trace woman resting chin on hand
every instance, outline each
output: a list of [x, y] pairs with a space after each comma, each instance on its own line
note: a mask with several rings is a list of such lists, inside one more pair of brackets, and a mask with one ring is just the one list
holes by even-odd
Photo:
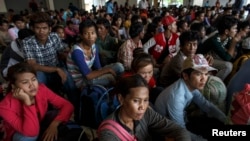
[[53, 141], [57, 139], [58, 130], [57, 129], [58, 125], [63, 122], [67, 122], [71, 116], [73, 111], [73, 105], [65, 99], [57, 95], [49, 89], [43, 84], [39, 84], [36, 76], [36, 72], [33, 67], [25, 63], [19, 63], [9, 68], [7, 77], [9, 82], [10, 89], [9, 92], [0, 103], [0, 115], [3, 119], [5, 130], [6, 128], [7, 136], [2, 141], [36, 141], [38, 138], [40, 130], [40, 123], [44, 118], [48, 108], [49, 103], [59, 111], [54, 119], [47, 128], [42, 136], [44, 141]]

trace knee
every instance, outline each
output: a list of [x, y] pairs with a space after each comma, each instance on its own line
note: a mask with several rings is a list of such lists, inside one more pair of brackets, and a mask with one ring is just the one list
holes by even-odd
[[233, 67], [233, 64], [230, 62], [225, 62], [224, 64], [224, 68], [229, 72], [231, 72]]
[[125, 71], [124, 66], [120, 63], [118, 62], [114, 64], [114, 68], [117, 74], [121, 74]]

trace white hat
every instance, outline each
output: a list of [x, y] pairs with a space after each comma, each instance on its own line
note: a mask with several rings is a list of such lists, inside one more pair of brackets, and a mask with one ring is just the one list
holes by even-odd
[[182, 67], [182, 71], [186, 69], [192, 68], [193, 69], [199, 71], [205, 71], [203, 70], [209, 71], [218, 70], [210, 66], [209, 65], [205, 57], [201, 54], [197, 54], [192, 57], [187, 57], [184, 61]]

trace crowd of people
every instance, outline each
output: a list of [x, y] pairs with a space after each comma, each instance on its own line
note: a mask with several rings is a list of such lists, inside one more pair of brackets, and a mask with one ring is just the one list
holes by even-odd
[[[0, 73], [8, 87], [6, 95], [0, 103], [0, 114], [7, 134], [3, 136], [3, 141], [34, 141], [41, 138], [47, 141], [57, 140], [57, 127], [61, 124], [66, 122], [79, 111], [79, 97], [82, 90], [88, 85], [101, 85], [108, 88], [115, 87], [120, 105], [105, 121], [112, 120], [128, 132], [134, 140], [155, 140], [204, 141], [208, 139], [207, 134], [198, 131], [204, 129], [204, 125], [223, 125], [230, 124], [230, 110], [233, 95], [242, 89], [246, 83], [250, 83], [250, 79], [248, 74], [250, 58], [250, 17], [244, 13], [250, 12], [250, 4], [235, 9], [229, 1], [223, 8], [218, 2], [213, 6], [193, 6], [167, 7], [157, 8], [149, 5], [148, 0], [141, 0], [138, 7], [129, 5], [128, 0], [124, 5], [118, 6], [116, 2], [109, 0], [104, 6], [97, 9], [94, 5], [91, 13], [70, 5], [67, 9], [40, 11], [35, 8], [30, 12], [26, 10], [18, 14], [11, 9], [0, 17], [0, 46], [1, 50]], [[99, 140], [116, 141], [120, 140], [118, 135], [105, 126], [101, 126], [98, 130]], [[39, 129], [50, 105], [57, 110], [57, 114], [43, 133]], [[221, 91], [219, 103], [207, 96], [207, 92]], [[214, 96], [219, 99], [218, 93], [209, 93]], [[211, 80], [216, 82], [208, 85]], [[224, 90], [218, 86], [225, 86]], [[197, 124], [197, 119], [201, 123]]]

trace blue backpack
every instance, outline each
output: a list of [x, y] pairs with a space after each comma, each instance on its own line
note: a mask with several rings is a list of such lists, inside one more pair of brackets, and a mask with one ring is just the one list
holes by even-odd
[[118, 108], [119, 104], [119, 102], [116, 96], [117, 95], [115, 95], [111, 93], [113, 89], [113, 88], [106, 89], [106, 88], [100, 85], [89, 85], [82, 90], [80, 98], [79, 120], [79, 123], [82, 125], [97, 129], [101, 122], [110, 114]]

